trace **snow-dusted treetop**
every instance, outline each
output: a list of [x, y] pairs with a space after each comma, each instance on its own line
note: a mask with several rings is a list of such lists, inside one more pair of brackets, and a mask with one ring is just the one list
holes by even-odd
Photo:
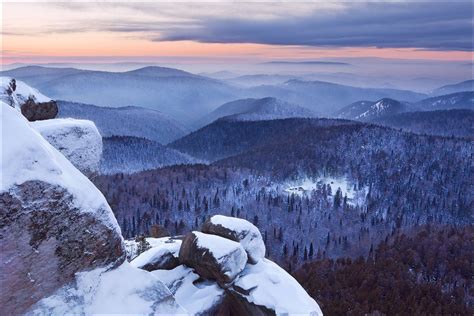
[[[1, 136], [2, 141], [0, 167], [0, 192], [6, 191], [15, 185], [19, 185], [27, 181], [37, 180], [60, 186], [74, 196], [73, 204], [83, 212], [90, 212], [110, 228], [116, 230], [120, 235], [120, 228], [110, 208], [101, 192], [78, 170], [59, 152], [42, 137], [31, 125], [22, 114], [0, 100], [1, 106], [0, 119], [2, 123]], [[96, 210], [104, 210], [99, 212]]]

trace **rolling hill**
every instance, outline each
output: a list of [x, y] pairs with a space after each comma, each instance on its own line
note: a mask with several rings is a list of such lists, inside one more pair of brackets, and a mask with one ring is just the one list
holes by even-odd
[[58, 117], [70, 117], [80, 119], [87, 119], [93, 121], [96, 125], [103, 137], [118, 136], [132, 136], [144, 138], [164, 144], [179, 138], [188, 133], [188, 129], [180, 123], [166, 115], [158, 111], [139, 107], [123, 107], [117, 108], [105, 107], [101, 107], [93, 105], [63, 101], [58, 101], [59, 112]]
[[254, 121], [261, 120], [280, 119], [294, 117], [314, 117], [317, 115], [310, 110], [272, 97], [266, 97], [268, 98], [256, 99], [242, 99], [226, 103], [222, 105], [201, 119], [195, 124], [198, 126], [204, 126], [220, 118], [226, 117], [226, 119], [233, 120], [243, 120]]

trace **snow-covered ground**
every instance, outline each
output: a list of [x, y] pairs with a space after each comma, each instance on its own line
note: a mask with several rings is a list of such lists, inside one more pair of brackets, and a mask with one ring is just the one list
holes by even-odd
[[349, 204], [354, 205], [358, 205], [362, 204], [365, 200], [368, 190], [367, 186], [358, 190], [357, 185], [351, 182], [347, 179], [343, 177], [335, 178], [337, 177], [322, 177], [314, 180], [308, 178], [298, 181], [290, 182], [283, 184], [283, 190], [289, 194], [293, 194], [301, 196], [312, 193], [310, 191], [316, 190], [324, 185], [328, 185], [332, 188], [330, 189], [333, 197], [340, 187], [343, 197], [347, 196]]
[[158, 270], [150, 272], [167, 286], [173, 294], [177, 302], [192, 315], [196, 315], [211, 309], [220, 302], [224, 294], [224, 290], [219, 287], [215, 282], [202, 280], [199, 275], [195, 273], [192, 269], [183, 265], [181, 265], [172, 270]]
[[75, 282], [60, 289], [53, 295], [38, 302], [27, 315], [92, 315], [131, 314], [136, 315], [187, 314], [185, 310], [177, 304], [168, 288], [155, 276], [151, 273], [131, 266], [127, 261], [119, 267], [109, 271], [105, 268], [101, 268], [76, 274]]

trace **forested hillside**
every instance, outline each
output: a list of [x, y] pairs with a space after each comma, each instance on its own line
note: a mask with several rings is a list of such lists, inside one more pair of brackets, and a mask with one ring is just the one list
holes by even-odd
[[[472, 142], [467, 140], [417, 135], [382, 127], [345, 121], [340, 126], [329, 120], [282, 120], [278, 121], [239, 123], [236, 134], [219, 138], [208, 137], [196, 138], [192, 148], [208, 148], [205, 154], [213, 153], [214, 148], [226, 148], [228, 153], [237, 153], [210, 166], [200, 165], [172, 167], [129, 175], [100, 176], [95, 181], [111, 205], [126, 237], [149, 233], [153, 225], [163, 225], [174, 234], [181, 234], [198, 227], [211, 215], [218, 213], [250, 219], [264, 234], [269, 256], [290, 270], [317, 256], [331, 257], [367, 255], [372, 248], [389, 235], [429, 223], [440, 225], [470, 225], [474, 200], [470, 180], [472, 173]], [[260, 133], [256, 140], [247, 143], [238, 141], [249, 129]]]
[[472, 260], [474, 256], [474, 231], [472, 227], [460, 228], [431, 228], [427, 226], [407, 235], [399, 234], [389, 238], [371, 252], [368, 257], [355, 259], [343, 258], [337, 260], [321, 259], [304, 265], [295, 273], [295, 277], [320, 304], [327, 315], [353, 315], [374, 314], [397, 315], [472, 315], [474, 311], [474, 296], [472, 278], [474, 271]]

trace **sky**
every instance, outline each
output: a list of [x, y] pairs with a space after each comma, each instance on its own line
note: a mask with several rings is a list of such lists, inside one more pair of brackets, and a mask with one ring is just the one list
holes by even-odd
[[274, 60], [307, 60], [362, 57], [470, 61], [473, 57], [473, 5], [471, 1], [417, 1], [357, 1], [335, 2], [322, 1], [304, 2], [247, 2], [223, 1], [197, 2], [163, 1], [154, 2], [114, 1], [103, 2], [87, 1], [51, 2], [38, 1], [34, 3], [3, 1], [2, 16], [2, 64], [18, 63], [83, 62], [154, 62], [163, 61], [204, 62], [211, 59], [215, 62], [256, 62]]

